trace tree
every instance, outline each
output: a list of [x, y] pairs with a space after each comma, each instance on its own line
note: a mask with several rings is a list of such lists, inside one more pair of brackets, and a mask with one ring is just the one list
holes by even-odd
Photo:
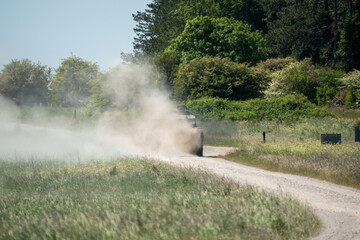
[[52, 103], [58, 106], [67, 106], [78, 107], [83, 106], [86, 104], [88, 96], [90, 95], [90, 86], [89, 81], [98, 78], [100, 74], [98, 66], [95, 64], [84, 60], [76, 56], [72, 56], [62, 61], [61, 65], [56, 71], [55, 77], [51, 84], [51, 99]]
[[174, 11], [177, 13], [181, 13], [177, 16], [182, 17], [185, 26], [186, 21], [201, 16], [206, 16], [214, 18], [220, 18], [224, 17], [231, 18], [238, 21], [241, 21], [252, 26], [256, 30], [266, 30], [266, 23], [264, 20], [265, 17], [263, 9], [258, 0], [198, 0], [188, 1], [184, 0], [179, 2], [177, 9]]
[[316, 98], [316, 89], [319, 85], [319, 82], [317, 73], [316, 68], [312, 65], [310, 60], [307, 59], [301, 62], [296, 62], [291, 64], [280, 71], [272, 73], [272, 81], [269, 86], [265, 93], [265, 97], [272, 97], [280, 95], [295, 94], [302, 94], [308, 98], [311, 102], [315, 102]]
[[189, 21], [188, 21], [184, 30], [180, 36], [170, 46], [168, 50], [175, 51], [181, 60], [182, 63], [187, 63], [196, 58], [200, 58], [206, 56], [218, 56], [222, 58], [228, 58], [235, 62], [241, 63], [246, 62], [253, 65], [266, 57], [265, 50], [265, 41], [259, 31], [252, 31], [250, 26], [234, 19], [222, 18], [198, 17]]
[[151, 55], [164, 51], [172, 42], [183, 31], [187, 21], [199, 16], [207, 16], [215, 18], [227, 17], [244, 22], [254, 27], [254, 29], [261, 30], [267, 29], [264, 20], [264, 13], [262, 7], [257, 0], [191, 0], [153, 0], [151, 4], [148, 4], [148, 8], [143, 12], [138, 12], [132, 16], [137, 25], [134, 29], [137, 36], [134, 39], [134, 48], [135, 52], [140, 52], [144, 54]]
[[43, 105], [47, 104], [48, 100], [48, 86], [52, 76], [51, 73], [51, 69], [46, 66], [44, 66], [39, 63], [35, 64], [28, 59], [24, 59], [22, 60], [12, 60], [10, 64], [5, 65], [0, 75], [0, 94], [12, 100], [17, 104], [24, 105]]
[[319, 86], [316, 90], [316, 96], [317, 104], [320, 105], [325, 105], [330, 103], [340, 92], [341, 84], [340, 80], [345, 74], [344, 72], [325, 68], [322, 68], [317, 71], [317, 75]]
[[360, 44], [359, 46], [360, 38], [360, 34], [358, 33], [357, 24], [360, 24], [360, 22], [356, 24], [355, 19], [349, 10], [344, 20], [344, 24], [343, 29], [340, 36], [340, 40], [338, 44], [339, 48], [335, 55], [337, 62], [338, 60], [337, 67], [348, 72], [354, 69], [360, 69]]
[[154, 95], [158, 96], [161, 84], [158, 80], [158, 72], [150, 65], [126, 64], [121, 64], [111, 69], [107, 72], [89, 82], [91, 95], [89, 97], [85, 111], [87, 115], [96, 115], [106, 110], [113, 109], [124, 111], [131, 109], [141, 109], [143, 104], [149, 104]]
[[109, 73], [105, 73], [107, 74], [103, 74], [100, 78], [93, 79], [89, 81], [91, 95], [89, 96], [87, 105], [86, 106], [85, 111], [86, 115], [90, 116], [94, 116], [98, 115], [111, 105], [111, 99], [109, 95], [104, 88], [104, 82], [107, 81], [107, 76], [108, 78]]
[[263, 76], [247, 65], [233, 62], [227, 59], [222, 59], [219, 57], [205, 57], [203, 58], [196, 59], [187, 64], [181, 64], [174, 80], [174, 93], [176, 97], [183, 100], [200, 98], [205, 97], [214, 97], [227, 98], [235, 100], [243, 100], [260, 96], [261, 85], [263, 78]]
[[151, 55], [158, 52], [161, 52], [170, 45], [171, 40], [177, 37], [181, 32], [185, 24], [185, 23], [178, 19], [178, 18], [173, 11], [177, 8], [177, 4], [181, 1], [179, 0], [154, 0], [153, 2], [147, 5], [149, 7], [143, 12], [139, 12], [139, 11], [135, 14], [133, 14], [133, 18], [136, 23], [136, 28], [133, 29], [137, 36], [134, 39], [134, 48], [135, 52], [139, 52], [147, 55]]
[[272, 57], [284, 57], [291, 56], [295, 57], [300, 61], [311, 56], [313, 63], [339, 68], [348, 71], [355, 67], [358, 67], [360, 63], [359, 39], [360, 39], [360, 0], [348, 0], [344, 1], [334, 0], [324, 0], [320, 1], [312, 0], [259, 0], [265, 13], [268, 31], [265, 36], [267, 43], [268, 54]]
[[312, 57], [314, 61], [319, 61], [320, 50], [323, 44], [321, 37], [328, 28], [330, 26], [325, 26], [325, 22], [326, 18], [323, 5], [321, 1], [307, 0], [294, 1], [290, 0], [281, 0], [267, 1], [263, 0], [262, 3], [266, 13], [267, 13], [268, 27], [268, 31], [265, 37], [267, 41], [267, 48], [271, 57], [282, 57], [293, 56], [300, 60], [301, 60], [307, 57]]
[[176, 73], [178, 69], [180, 63], [179, 60], [174, 51], [164, 51], [163, 53], [159, 54], [156, 58], [156, 65], [158, 66], [160, 73], [164, 76], [165, 80], [165, 83], [168, 88], [172, 88], [173, 86], [173, 80]]

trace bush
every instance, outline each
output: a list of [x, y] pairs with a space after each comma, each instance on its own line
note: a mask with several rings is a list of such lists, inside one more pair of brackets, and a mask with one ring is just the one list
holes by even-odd
[[256, 66], [256, 67], [261, 69], [270, 71], [271, 72], [280, 71], [292, 63], [296, 62], [297, 61], [293, 58], [289, 57], [285, 58], [270, 58], [265, 61], [259, 62]]
[[306, 96], [311, 102], [315, 102], [316, 98], [316, 89], [319, 85], [317, 77], [317, 73], [315, 67], [311, 64], [310, 60], [307, 59], [301, 62], [297, 62], [293, 63], [286, 67], [280, 72], [274, 72], [271, 76], [272, 80], [267, 90], [264, 92], [266, 97], [270, 97], [277, 96], [285, 94], [302, 94]]
[[344, 108], [347, 109], [356, 109], [358, 107], [356, 103], [355, 104], [355, 99], [354, 94], [352, 89], [347, 89], [346, 94], [344, 101]]
[[256, 121], [267, 120], [297, 120], [303, 118], [320, 117], [320, 118], [331, 115], [330, 113], [312, 103], [305, 97], [301, 95], [288, 95], [281, 97], [277, 97], [266, 99], [253, 99], [245, 101], [234, 101], [216, 98], [206, 98], [188, 101], [186, 105], [191, 113], [201, 120], [207, 121], [224, 120], [234, 120], [238, 121], [243, 120], [252, 120]]
[[234, 100], [243, 100], [260, 96], [260, 90], [261, 82], [264, 81], [264, 75], [254, 69], [246, 65], [233, 62], [227, 59], [222, 59], [218, 57], [203, 57], [205, 58], [196, 59], [187, 64], [181, 64], [174, 81], [174, 93], [177, 98], [182, 100], [202, 98], [205, 97], [213, 97], [228, 98]]
[[353, 101], [356, 105], [356, 107], [359, 107], [360, 103], [360, 72], [359, 70], [355, 70], [351, 72], [347, 74], [347, 75], [340, 79], [341, 84], [347, 89], [349, 89], [347, 96], [351, 94], [352, 96], [351, 96], [348, 98], [352, 97], [354, 98]]
[[316, 101], [318, 105], [325, 105], [330, 103], [335, 97], [335, 96], [339, 94], [340, 88], [341, 83], [339, 79], [344, 76], [344, 72], [328, 69], [320, 69], [317, 73], [318, 83], [319, 81], [319, 87], [317, 87], [316, 92]]

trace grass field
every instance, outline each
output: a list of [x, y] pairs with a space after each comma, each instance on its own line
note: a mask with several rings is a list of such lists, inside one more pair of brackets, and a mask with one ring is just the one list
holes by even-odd
[[273, 196], [249, 187], [241, 187], [227, 180], [190, 169], [183, 169], [150, 160], [138, 159], [120, 159], [109, 162], [96, 161], [89, 163], [70, 164], [32, 159], [28, 161], [12, 161], [0, 160], [0, 239], [174, 239], [304, 239], [319, 232], [319, 222], [305, 206], [287, 196]]
[[[201, 125], [204, 130], [205, 140], [206, 144], [238, 147], [237, 151], [224, 157], [229, 160], [274, 171], [284, 172], [312, 177], [360, 189], [360, 143], [354, 143], [355, 135], [354, 127], [358, 124], [357, 112], [351, 112], [352, 119], [348, 118], [337, 119], [329, 117], [322, 119], [311, 119], [295, 121], [271, 122], [252, 122], [248, 121], [236, 122], [219, 122], [215, 123], [207, 122], [202, 122]], [[342, 145], [321, 145], [320, 138], [321, 133], [338, 133], [342, 134]], [[266, 132], [266, 143], [263, 143], [263, 132]]]

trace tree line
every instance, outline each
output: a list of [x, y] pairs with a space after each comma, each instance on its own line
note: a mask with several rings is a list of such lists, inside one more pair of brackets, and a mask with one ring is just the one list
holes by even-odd
[[[123, 60], [141, 64], [145, 62], [155, 65], [157, 69], [156, 76], [171, 90], [173, 98], [184, 101], [207, 97], [215, 97], [233, 100], [246, 100], [256, 98], [269, 98], [297, 94], [305, 96], [309, 101], [318, 105], [344, 105], [348, 108], [358, 108], [360, 103], [360, 19], [360, 8], [358, 0], [337, 1], [288, 0], [153, 0], [144, 12], [138, 12], [132, 16], [136, 24], [133, 54], [123, 54]], [[0, 94], [20, 105], [48, 105], [67, 107], [87, 107], [90, 114], [116, 105], [109, 93], [117, 89], [104, 89], [103, 83], [110, 80], [111, 73], [101, 73], [97, 65], [75, 56], [63, 60], [53, 75], [51, 69], [39, 63], [34, 63], [27, 59], [10, 61], [0, 73]]]
[[133, 60], [139, 61], [144, 56], [154, 62], [163, 75], [163, 79], [173, 91], [174, 97], [179, 100], [188, 100], [205, 97], [218, 97], [233, 100], [245, 100], [253, 98], [268, 98], [291, 94], [300, 94], [307, 97], [309, 101], [321, 105], [345, 105], [349, 108], [358, 107], [360, 102], [360, 81], [359, 77], [360, 61], [360, 1], [356, 0], [341, 1], [337, 0], [325, 0], [321, 1], [309, 0], [198, 0], [191, 1], [182, 0], [153, 0], [145, 11], [132, 14], [136, 23]]
[[[204, 23], [194, 26], [188, 26], [195, 17], [206, 16], [217, 19], [226, 18], [242, 22], [247, 25], [254, 31], [261, 31], [261, 35], [266, 41], [266, 52], [268, 58], [282, 58], [290, 56], [300, 60], [311, 58], [313, 63], [325, 66], [330, 66], [339, 70], [350, 71], [355, 68], [359, 70], [360, 58], [360, 0], [341, 1], [337, 0], [325, 0], [321, 1], [313, 0], [197, 0], [190, 1], [186, 0], [153, 0], [144, 12], [138, 12], [132, 16], [137, 25], [134, 30], [137, 36], [134, 40], [135, 55], [146, 55], [155, 56], [164, 52], [169, 46], [178, 41], [181, 34], [184, 38], [185, 31], [197, 33], [196, 29], [192, 32], [189, 28], [204, 28]], [[202, 41], [209, 43], [207, 38]], [[220, 51], [229, 51], [224, 48]], [[233, 20], [232, 24], [236, 24]]]
[[18, 105], [41, 106], [45, 106], [50, 104], [54, 106], [69, 107], [82, 107], [87, 104], [87, 100], [91, 92], [90, 80], [99, 78], [101, 74], [97, 65], [75, 56], [72, 56], [63, 60], [60, 67], [55, 70], [55, 74], [52, 74], [52, 69], [39, 63], [35, 63], [28, 59], [17, 60], [13, 60], [8, 64], [6, 64], [0, 74], [0, 96], [6, 97]]

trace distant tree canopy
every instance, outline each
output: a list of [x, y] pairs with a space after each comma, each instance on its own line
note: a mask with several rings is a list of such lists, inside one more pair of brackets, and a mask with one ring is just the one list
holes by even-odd
[[153, 56], [162, 52], [171, 45], [184, 30], [186, 22], [200, 16], [207, 16], [213, 18], [220, 18], [225, 17], [243, 22], [250, 25], [253, 30], [263, 30], [263, 36], [266, 40], [267, 54], [273, 58], [282, 58], [291, 56], [301, 60], [310, 57], [314, 63], [347, 71], [360, 68], [360, 0], [341, 1], [337, 0], [325, 0], [321, 1], [309, 0], [301, 0], [297, 1], [289, 0], [197, 0], [190, 1], [186, 0], [153, 0], [144, 12], [137, 12], [133, 17], [138, 26], [134, 29], [137, 36], [134, 40], [134, 51]]
[[90, 85], [89, 81], [100, 77], [99, 67], [95, 64], [84, 60], [76, 56], [72, 56], [62, 61], [61, 65], [56, 71], [55, 77], [51, 84], [51, 101], [54, 105], [61, 106], [66, 106], [79, 107], [85, 105], [90, 94]]
[[48, 92], [49, 94], [48, 86], [50, 82], [51, 78], [51, 69], [38, 63], [36, 64], [27, 59], [22, 60], [12, 60], [10, 64], [5, 65], [0, 75], [0, 94], [10, 99], [16, 103], [22, 105], [34, 105], [47, 104], [48, 100]]
[[360, 68], [359, 64], [360, 51], [358, 42], [360, 41], [360, 1], [356, 0], [338, 1], [340, 0], [325, 0], [321, 1], [307, 0], [296, 1], [288, 0], [277, 0], [273, 1], [261, 0], [263, 8], [267, 15], [267, 22], [268, 30], [266, 37], [270, 56], [280, 57], [293, 56], [300, 60], [310, 56], [314, 63], [335, 67], [348, 71], [354, 68]]
[[263, 20], [265, 15], [261, 6], [256, 0], [195, 0], [191, 1], [185, 0], [153, 0], [145, 11], [133, 14], [133, 19], [137, 24], [134, 30], [137, 35], [134, 40], [134, 51], [150, 55], [164, 51], [171, 43], [175, 39], [183, 32], [187, 21], [199, 16], [207, 16], [215, 18], [228, 17], [251, 25], [256, 29], [263, 30], [267, 27]]
[[179, 56], [182, 63], [187, 63], [196, 58], [200, 58], [206, 56], [218, 56], [222, 58], [228, 58], [235, 62], [241, 63], [246, 62], [254, 65], [261, 60], [265, 59], [265, 41], [262, 37], [260, 31], [252, 31], [250, 26], [234, 19], [222, 18], [197, 17], [187, 22], [185, 29], [169, 48], [169, 50], [175, 51]]

